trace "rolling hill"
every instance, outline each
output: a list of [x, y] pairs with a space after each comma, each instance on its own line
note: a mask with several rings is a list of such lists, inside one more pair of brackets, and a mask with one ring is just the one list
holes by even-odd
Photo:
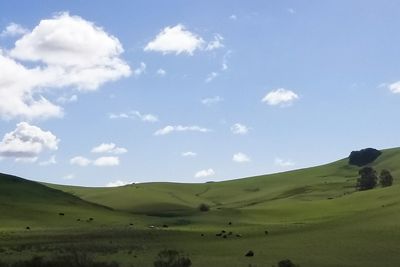
[[[389, 169], [395, 178], [394, 185], [386, 188], [378, 188], [360, 192], [355, 190], [359, 167], [348, 165], [347, 159], [316, 167], [274, 174], [227, 181], [200, 184], [154, 183], [135, 184], [113, 188], [91, 188], [37, 183], [6, 175], [0, 175], [0, 233], [11, 229], [19, 229], [23, 232], [18, 234], [12, 244], [29, 243], [33, 232], [25, 233], [23, 227], [28, 224], [39, 229], [48, 229], [46, 233], [39, 231], [36, 238], [42, 242], [56, 243], [60, 246], [68, 245], [72, 238], [76, 244], [87, 244], [88, 240], [94, 240], [99, 248], [94, 252], [98, 257], [116, 260], [127, 266], [152, 266], [152, 261], [159, 250], [169, 248], [186, 251], [196, 266], [271, 266], [281, 259], [290, 258], [304, 266], [318, 267], [351, 266], [396, 266], [400, 261], [400, 255], [397, 250], [400, 238], [400, 183], [400, 148], [382, 150], [382, 155], [371, 164], [376, 170]], [[78, 234], [60, 239], [58, 232], [73, 229]], [[211, 207], [209, 212], [198, 211], [199, 203], [206, 203]], [[222, 230], [234, 233], [225, 239], [215, 235]], [[77, 222], [76, 218], [95, 218], [94, 223]], [[250, 249], [255, 250], [255, 257], [245, 258], [244, 253]], [[0, 248], [11, 244], [2, 242], [0, 234]], [[59, 216], [58, 212], [63, 212], [66, 216]], [[136, 257], [131, 256], [133, 250]]]

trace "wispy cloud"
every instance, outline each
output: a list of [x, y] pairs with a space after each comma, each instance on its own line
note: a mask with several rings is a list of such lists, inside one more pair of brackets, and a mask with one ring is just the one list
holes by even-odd
[[245, 125], [239, 123], [235, 123], [235, 124], [231, 126], [231, 129], [230, 127], [232, 133], [234, 134], [241, 135], [245, 135], [249, 132], [249, 128]]
[[197, 155], [197, 153], [190, 151], [186, 151], [188, 152], [183, 152], [181, 153], [182, 157], [196, 157]]
[[223, 99], [219, 96], [215, 96], [213, 97], [205, 98], [201, 100], [201, 103], [205, 105], [209, 105], [216, 104], [223, 101]]
[[23, 35], [29, 32], [29, 30], [18, 24], [14, 23], [9, 23], [6, 28], [0, 33], [0, 37], [9, 37], [7, 36], [13, 37]]
[[285, 160], [278, 157], [274, 160], [275, 165], [282, 167], [291, 167], [295, 165], [295, 163], [293, 161], [289, 160]]
[[219, 73], [215, 72], [211, 72], [207, 77], [205, 80], [206, 83], [208, 83], [212, 81], [217, 77], [219, 76]]
[[194, 177], [197, 178], [202, 178], [209, 177], [215, 175], [215, 171], [211, 168], [207, 169], [201, 170], [195, 173]]
[[104, 153], [117, 154], [121, 154], [126, 153], [129, 151], [125, 148], [116, 146], [116, 144], [112, 143], [103, 143], [95, 147], [90, 151], [93, 153]]
[[153, 134], [157, 136], [162, 135], [166, 135], [175, 132], [185, 132], [189, 131], [196, 132], [200, 132], [204, 133], [212, 131], [209, 129], [194, 125], [195, 126], [185, 126], [179, 125], [175, 126], [169, 125], [163, 128], [159, 129]]
[[138, 119], [144, 122], [156, 122], [158, 121], [158, 117], [156, 115], [150, 114], [142, 114], [141, 112], [137, 111], [129, 111], [131, 112], [123, 113], [113, 113], [109, 114], [109, 118], [112, 119]]

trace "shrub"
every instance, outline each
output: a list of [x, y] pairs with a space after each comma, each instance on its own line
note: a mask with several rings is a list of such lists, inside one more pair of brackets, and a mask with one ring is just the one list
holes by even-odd
[[164, 250], [159, 252], [156, 260], [154, 263], [154, 267], [190, 267], [192, 263], [190, 259], [181, 255], [178, 251], [172, 250]]
[[278, 267], [301, 267], [298, 265], [294, 264], [291, 260], [287, 259], [286, 260], [282, 260], [278, 262]]
[[209, 205], [205, 204], [206, 203], [201, 203], [199, 206], [199, 210], [202, 212], [208, 212], [210, 209]]
[[349, 164], [351, 165], [355, 165], [361, 167], [373, 162], [374, 161], [381, 155], [381, 151], [371, 148], [367, 148], [359, 151], [352, 151], [349, 157]]
[[357, 183], [357, 187], [360, 191], [364, 190], [368, 190], [374, 188], [377, 184], [377, 178], [376, 171], [371, 167], [365, 167], [359, 170], [359, 172], [360, 178], [358, 178]]
[[392, 185], [393, 183], [393, 178], [391, 174], [388, 170], [385, 169], [381, 171], [379, 178], [380, 183], [382, 187], [387, 187]]

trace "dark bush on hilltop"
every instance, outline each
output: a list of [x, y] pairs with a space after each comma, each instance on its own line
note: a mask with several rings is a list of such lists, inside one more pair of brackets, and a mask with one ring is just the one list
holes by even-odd
[[182, 255], [178, 251], [172, 250], [162, 250], [164, 251], [160, 251], [155, 262], [154, 263], [154, 267], [190, 267], [192, 263], [190, 259]]
[[282, 260], [278, 262], [278, 267], [301, 267], [298, 265], [293, 263], [291, 260], [287, 259], [286, 260]]
[[383, 187], [387, 187], [392, 185], [393, 183], [393, 178], [391, 174], [388, 170], [385, 169], [381, 171], [379, 178], [380, 185]]
[[377, 184], [377, 180], [378, 180], [376, 171], [371, 167], [365, 167], [361, 169], [360, 168], [359, 173], [360, 177], [358, 178], [357, 183], [357, 187], [359, 191], [373, 189]]
[[351, 165], [355, 165], [361, 167], [373, 162], [374, 161], [383, 153], [378, 150], [371, 148], [367, 148], [359, 151], [352, 151], [349, 157], [349, 164]]
[[205, 204], [206, 203], [201, 203], [198, 208], [200, 208], [198, 209], [202, 212], [208, 212], [210, 209], [209, 205]]

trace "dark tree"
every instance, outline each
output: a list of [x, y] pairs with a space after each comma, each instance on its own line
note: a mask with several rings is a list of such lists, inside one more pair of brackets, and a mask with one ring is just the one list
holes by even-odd
[[360, 178], [359, 176], [357, 183], [357, 187], [360, 191], [365, 190], [373, 189], [377, 184], [377, 180], [378, 180], [376, 172], [372, 167], [365, 167], [359, 170], [359, 172]]
[[361, 167], [373, 162], [374, 161], [381, 155], [381, 151], [371, 148], [367, 148], [359, 151], [352, 151], [349, 157], [349, 164], [351, 165], [355, 165]]
[[385, 169], [381, 171], [379, 178], [380, 183], [382, 187], [387, 187], [392, 185], [393, 183], [393, 178], [391, 174], [388, 170]]
[[190, 259], [181, 255], [178, 251], [172, 250], [164, 250], [160, 252], [159, 253], [155, 262], [154, 263], [154, 267], [190, 267], [192, 263]]
[[278, 262], [278, 267], [299, 267], [299, 265], [294, 264], [291, 260], [287, 259], [286, 260], [282, 260]]
[[210, 208], [209, 205], [205, 204], [206, 203], [201, 203], [199, 206], [199, 210], [203, 212], [205, 212], [209, 211]]

